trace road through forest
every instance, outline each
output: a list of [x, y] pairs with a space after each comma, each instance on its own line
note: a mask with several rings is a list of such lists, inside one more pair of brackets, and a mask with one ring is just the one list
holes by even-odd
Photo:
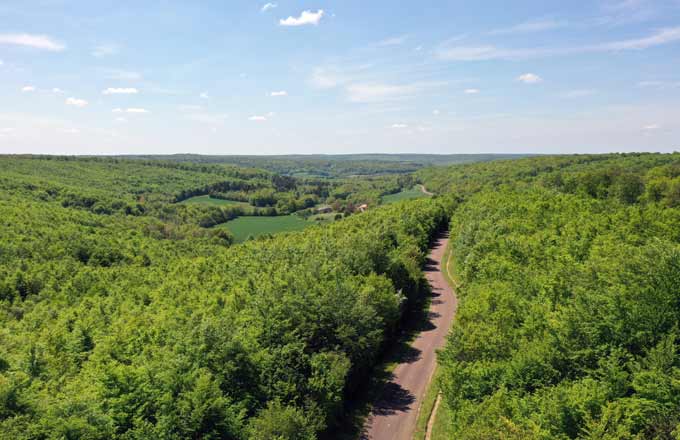
[[427, 324], [411, 345], [409, 356], [396, 366], [389, 381], [376, 402], [367, 421], [361, 438], [367, 440], [411, 440], [415, 431], [420, 406], [436, 366], [436, 349], [442, 347], [456, 312], [457, 300], [452, 289], [446, 281], [442, 272], [446, 248], [449, 240], [447, 235], [436, 240], [428, 258], [424, 272], [432, 290], [432, 297]]

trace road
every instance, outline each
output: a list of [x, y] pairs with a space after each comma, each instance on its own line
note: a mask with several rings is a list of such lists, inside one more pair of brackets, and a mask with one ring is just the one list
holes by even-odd
[[429, 323], [411, 345], [411, 355], [394, 369], [391, 380], [384, 388], [367, 421], [361, 438], [367, 440], [411, 440], [415, 431], [419, 408], [436, 366], [436, 350], [444, 345], [445, 339], [455, 315], [457, 304], [457, 300], [452, 289], [446, 281], [442, 273], [442, 265], [449, 237], [445, 236], [438, 239], [431, 250], [425, 270], [426, 277], [431, 286], [433, 294], [429, 313]]
[[434, 194], [426, 189], [424, 185], [420, 184], [418, 185], [420, 188], [422, 193], [423, 193], [429, 196], [433, 196]]

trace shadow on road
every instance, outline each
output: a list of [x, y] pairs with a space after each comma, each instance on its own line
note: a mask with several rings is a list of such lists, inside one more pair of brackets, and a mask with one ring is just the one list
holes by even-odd
[[382, 397], [378, 402], [374, 404], [372, 412], [373, 415], [390, 415], [410, 409], [411, 404], [415, 401], [415, 396], [394, 382], [389, 382], [383, 389]]
[[[365, 439], [365, 421], [368, 417], [390, 415], [407, 411], [416, 399], [410, 392], [394, 382], [391, 370], [386, 367], [390, 365], [417, 362], [421, 357], [421, 351], [411, 346], [412, 341], [418, 334], [436, 329], [433, 321], [440, 317], [439, 313], [430, 311], [430, 306], [434, 304], [441, 304], [439, 288], [432, 290], [428, 288], [422, 302], [413, 308], [404, 318], [402, 330], [384, 355], [382, 361], [375, 368], [367, 382], [355, 396], [350, 396], [347, 402], [346, 415], [333, 427], [329, 429], [320, 437], [324, 440]], [[434, 272], [439, 271], [439, 266], [435, 260], [427, 258], [423, 268], [423, 272]], [[442, 234], [432, 241], [431, 245], [435, 245], [438, 240], [445, 239], [446, 235]]]

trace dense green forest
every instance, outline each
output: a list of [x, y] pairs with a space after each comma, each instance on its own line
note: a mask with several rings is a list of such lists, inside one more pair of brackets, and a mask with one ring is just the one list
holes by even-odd
[[58, 158], [2, 158], [0, 166], [0, 438], [29, 439], [311, 439], [336, 425], [345, 400], [365, 379], [396, 332], [404, 313], [422, 300], [427, 289], [420, 270], [431, 237], [446, 224], [448, 210], [443, 203], [427, 200], [396, 204], [299, 233], [282, 234], [231, 247], [229, 234], [195, 224], [194, 206], [175, 203], [188, 190], [226, 184], [263, 185], [274, 181], [266, 172], [223, 166]]
[[[432, 236], [449, 224], [461, 305], [446, 346], [439, 354], [439, 376], [451, 434], [455, 439], [679, 439], [680, 427], [680, 153], [541, 157], [419, 169], [415, 173], [347, 178], [297, 177], [221, 163], [56, 157], [0, 157], [0, 439], [312, 439], [332, 436], [343, 419], [348, 399], [355, 398], [399, 331], [406, 313], [420, 306], [429, 293], [421, 271]], [[236, 246], [226, 228], [212, 227], [241, 214], [245, 204], [261, 216], [306, 211], [317, 203], [335, 204], [339, 212], [359, 203], [370, 203], [371, 210], [299, 232], [266, 236]], [[380, 206], [382, 198], [420, 182], [437, 196]], [[195, 196], [240, 201], [236, 205], [185, 203]]]
[[344, 177], [387, 174], [400, 174], [413, 172], [426, 166], [453, 164], [462, 164], [525, 157], [529, 155], [511, 154], [457, 154], [443, 155], [421, 154], [357, 154], [335, 155], [300, 155], [270, 156], [246, 156], [179, 154], [167, 156], [156, 156], [152, 155], [130, 156], [124, 157], [146, 160], [152, 159], [169, 161], [196, 163], [218, 163], [265, 169], [282, 175], [325, 177]]
[[429, 188], [453, 195], [461, 202], [452, 217], [451, 232], [456, 271], [463, 285], [458, 292], [462, 302], [446, 347], [440, 354], [441, 382], [452, 439], [680, 439], [680, 155], [633, 155], [567, 156], [424, 170], [419, 175]]

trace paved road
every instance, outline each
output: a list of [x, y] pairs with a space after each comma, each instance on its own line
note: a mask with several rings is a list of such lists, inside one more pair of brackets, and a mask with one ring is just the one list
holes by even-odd
[[415, 431], [419, 408], [436, 365], [436, 349], [442, 347], [454, 317], [457, 305], [456, 297], [442, 274], [442, 262], [449, 237], [442, 237], [436, 241], [430, 253], [425, 271], [426, 277], [432, 288], [433, 295], [429, 315], [429, 323], [412, 344], [411, 356], [395, 368], [391, 381], [387, 384], [367, 421], [362, 438], [368, 440], [411, 440]]

